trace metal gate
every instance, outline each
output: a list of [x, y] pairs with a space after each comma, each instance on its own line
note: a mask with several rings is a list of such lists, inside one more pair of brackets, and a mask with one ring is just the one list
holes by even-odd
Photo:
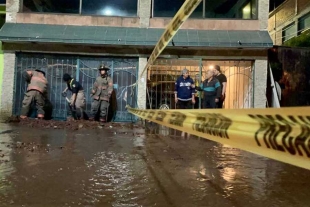
[[22, 103], [22, 102], [27, 85], [22, 77], [22, 72], [26, 69], [40, 69], [44, 70], [49, 84], [48, 89], [49, 99], [53, 106], [53, 119], [65, 120], [69, 114], [69, 110], [65, 99], [61, 96], [61, 92], [66, 88], [66, 83], [63, 82], [62, 77], [64, 73], [68, 73], [81, 82], [84, 88], [86, 97], [86, 112], [90, 114], [91, 103], [90, 92], [93, 84], [98, 74], [98, 69], [99, 64], [107, 64], [110, 68], [109, 73], [113, 80], [114, 85], [114, 89], [109, 110], [114, 110], [113, 121], [120, 122], [134, 121], [134, 117], [125, 109], [126, 103], [136, 108], [136, 91], [131, 91], [132, 87], [127, 87], [137, 81], [136, 79], [138, 68], [138, 59], [106, 58], [80, 57], [73, 56], [40, 54], [18, 53], [17, 58], [15, 72], [15, 81], [14, 114], [19, 115]]
[[205, 73], [207, 69], [211, 69], [215, 65], [220, 65], [222, 73], [226, 75], [227, 79], [226, 100], [225, 98], [224, 108], [228, 109], [237, 108], [252, 108], [253, 88], [253, 61], [225, 60], [217, 61], [193, 59], [158, 59], [148, 72], [148, 99], [147, 108], [159, 109], [160, 108], [168, 108], [173, 109], [175, 108], [174, 91], [174, 84], [176, 80], [181, 74], [182, 68], [188, 68], [191, 77], [194, 81], [199, 79], [204, 80], [205, 78]]

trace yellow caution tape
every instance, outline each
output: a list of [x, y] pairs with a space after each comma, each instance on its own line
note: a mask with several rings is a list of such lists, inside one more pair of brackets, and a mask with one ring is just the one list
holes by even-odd
[[144, 119], [178, 130], [214, 141], [270, 158], [304, 168], [310, 169], [310, 107], [305, 107], [254, 109], [221, 109], [181, 110], [141, 110], [132, 108], [127, 106], [128, 111], [133, 114]]
[[149, 58], [147, 63], [140, 76], [141, 79], [143, 75], [146, 70], [147, 70], [149, 66], [153, 64], [157, 58], [166, 47], [172, 39], [182, 25], [192, 13], [196, 8], [202, 0], [186, 0], [183, 4], [182, 6], [174, 17], [167, 26], [167, 28], [166, 29], [157, 43]]

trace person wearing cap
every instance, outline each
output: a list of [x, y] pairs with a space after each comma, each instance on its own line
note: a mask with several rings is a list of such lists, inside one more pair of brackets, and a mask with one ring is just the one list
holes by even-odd
[[227, 79], [225, 75], [221, 73], [221, 71], [220, 66], [216, 65], [214, 66], [215, 76], [219, 81], [221, 85], [221, 96], [218, 103], [218, 108], [223, 108], [223, 102], [225, 101], [226, 93]]
[[98, 69], [101, 75], [97, 77], [92, 89], [91, 93], [93, 100], [91, 107], [91, 110], [92, 116], [91, 120], [94, 120], [99, 110], [100, 110], [100, 122], [105, 122], [107, 121], [109, 102], [113, 89], [113, 83], [112, 79], [108, 76], [108, 72], [109, 68], [104, 65], [100, 65]]
[[187, 109], [191, 108], [192, 105], [190, 104], [195, 104], [195, 86], [194, 82], [192, 78], [190, 78], [188, 69], [184, 68], [182, 71], [182, 75], [176, 80], [175, 85], [175, 102], [178, 106], [179, 109]]
[[45, 100], [47, 96], [47, 88], [48, 82], [46, 78], [45, 77], [45, 72], [41, 70], [35, 69], [37, 70], [25, 70], [22, 75], [24, 79], [28, 84], [26, 93], [23, 100], [22, 105], [20, 116], [21, 119], [24, 119], [28, 117], [32, 103], [34, 102], [37, 110], [37, 118], [40, 119], [44, 119], [45, 113], [44, 108], [45, 104]]
[[62, 93], [65, 97], [68, 90], [71, 91], [72, 95], [70, 99], [70, 105], [75, 109], [76, 109], [78, 119], [85, 119], [84, 114], [86, 112], [84, 112], [86, 104], [84, 90], [81, 84], [69, 75], [70, 74], [65, 73], [63, 76], [63, 81], [67, 83], [67, 87], [66, 88]]
[[206, 71], [206, 78], [201, 85], [201, 87], [197, 87], [196, 89], [204, 92], [203, 104], [203, 108], [217, 108], [217, 103], [218, 103], [221, 96], [221, 86], [219, 81], [215, 78], [214, 77], [214, 70], [209, 69], [209, 70]]

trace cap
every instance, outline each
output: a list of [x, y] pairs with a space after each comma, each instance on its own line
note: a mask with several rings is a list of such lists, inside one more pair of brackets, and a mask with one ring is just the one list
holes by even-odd
[[99, 70], [106, 70], [106, 71], [111, 69], [109, 68], [105, 65], [103, 64], [104, 65], [100, 65], [98, 69]]
[[67, 82], [68, 81], [72, 79], [70, 75], [66, 73], [63, 75], [63, 81]]

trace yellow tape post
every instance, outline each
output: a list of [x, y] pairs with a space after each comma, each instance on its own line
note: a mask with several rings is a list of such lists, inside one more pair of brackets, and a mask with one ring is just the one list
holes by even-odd
[[148, 68], [150, 66], [154, 63], [157, 58], [162, 52], [166, 47], [175, 35], [182, 25], [192, 13], [196, 8], [202, 0], [186, 0], [183, 4], [182, 6], [174, 17], [167, 26], [167, 28], [166, 29], [157, 43], [149, 58], [147, 63], [140, 76], [141, 79], [143, 75]]
[[310, 107], [305, 107], [279, 108], [275, 109], [270, 108], [266, 109], [219, 109], [183, 110], [142, 110], [131, 108], [127, 106], [129, 112], [141, 118], [178, 130], [182, 131], [226, 145], [237, 148], [280, 161], [304, 168], [310, 169]]

